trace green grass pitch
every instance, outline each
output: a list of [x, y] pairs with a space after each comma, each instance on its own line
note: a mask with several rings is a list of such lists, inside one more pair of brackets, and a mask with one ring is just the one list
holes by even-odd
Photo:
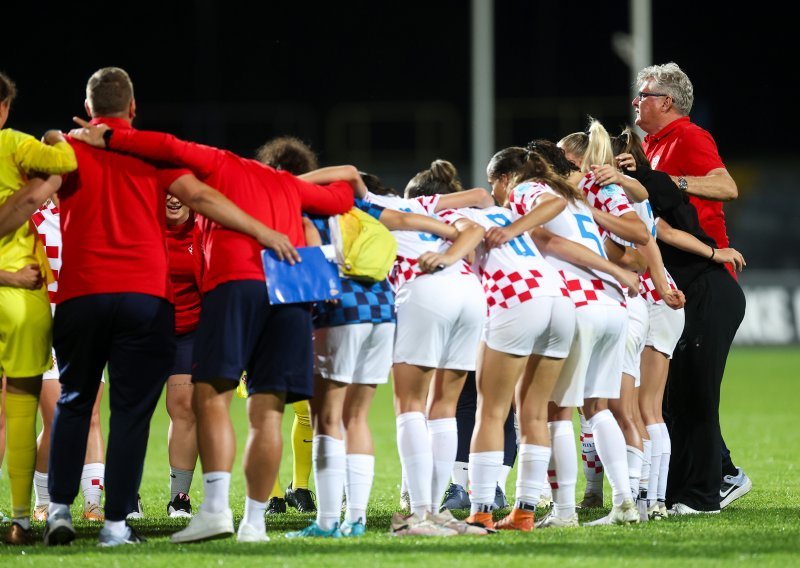
[[[149, 539], [146, 544], [108, 549], [96, 548], [97, 525], [77, 521], [78, 540], [69, 547], [45, 548], [42, 544], [19, 549], [0, 544], [0, 566], [48, 565], [53, 566], [243, 566], [262, 565], [289, 566], [486, 566], [505, 565], [612, 566], [719, 565], [742, 564], [785, 566], [800, 564], [800, 438], [797, 434], [800, 349], [738, 349], [731, 354], [723, 387], [722, 426], [736, 463], [744, 467], [755, 485], [751, 493], [715, 517], [671, 519], [628, 527], [601, 527], [559, 530], [538, 530], [528, 534], [501, 534], [485, 537], [454, 537], [446, 539], [394, 538], [387, 535], [390, 516], [398, 506], [399, 462], [395, 448], [395, 430], [389, 385], [380, 389], [370, 418], [376, 443], [376, 473], [366, 537], [356, 539], [288, 541], [282, 533], [304, 526], [310, 518], [296, 513], [267, 518], [271, 543], [239, 546], [233, 538], [201, 544], [176, 546], [169, 543], [168, 535], [182, 527], [185, 521], [166, 518], [166, 505], [169, 496], [166, 434], [168, 421], [163, 401], [154, 418], [141, 492], [146, 518], [135, 525]], [[246, 432], [244, 400], [234, 399], [233, 412], [238, 438], [238, 456], [231, 486], [231, 502], [237, 522], [242, 513], [245, 489], [240, 459]], [[9, 511], [9, 492], [4, 470], [0, 486], [0, 511]], [[191, 496], [196, 507], [202, 502], [199, 466]], [[285, 441], [284, 456], [290, 456], [288, 443], [292, 412], [289, 408], [284, 421]], [[291, 479], [290, 457], [281, 465], [281, 481], [285, 486]], [[601, 516], [600, 511], [581, 512], [581, 522]], [[514, 471], [508, 483], [509, 500], [514, 494]], [[35, 532], [41, 536], [42, 525], [35, 523]], [[582, 491], [580, 474], [578, 492]]]

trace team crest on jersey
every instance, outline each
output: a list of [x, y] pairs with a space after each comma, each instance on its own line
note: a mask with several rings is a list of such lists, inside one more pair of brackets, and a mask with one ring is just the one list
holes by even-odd
[[193, 255], [193, 245], [189, 245], [188, 250], [189, 254], [192, 255]]

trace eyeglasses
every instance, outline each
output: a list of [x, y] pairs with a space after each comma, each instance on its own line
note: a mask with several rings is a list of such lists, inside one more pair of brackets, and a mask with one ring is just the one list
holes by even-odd
[[643, 100], [648, 97], [662, 97], [671, 96], [668, 94], [656, 93], [639, 91], [637, 95], [637, 97], [641, 100]]

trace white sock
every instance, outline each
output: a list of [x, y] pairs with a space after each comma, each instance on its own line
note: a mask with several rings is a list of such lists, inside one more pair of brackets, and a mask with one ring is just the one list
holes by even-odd
[[104, 529], [110, 532], [114, 535], [119, 536], [123, 536], [127, 534], [128, 529], [125, 520], [119, 521], [111, 521], [107, 519], [104, 522]]
[[203, 474], [204, 495], [205, 499], [201, 506], [202, 510], [208, 513], [220, 513], [229, 509], [229, 489], [231, 476], [231, 472], [221, 471], [216, 471]]
[[34, 471], [34, 484], [35, 506], [39, 506], [48, 505], [50, 502], [50, 498], [48, 488], [48, 473], [43, 473], [38, 471]]
[[452, 475], [452, 483], [459, 485], [466, 490], [468, 489], [468, 482], [469, 478], [468, 469], [468, 463], [464, 462], [456, 461], [453, 468]]
[[582, 450], [582, 460], [583, 470], [586, 480], [585, 493], [591, 493], [602, 497], [603, 493], [603, 484], [604, 480], [603, 465], [600, 458], [597, 453], [594, 436], [589, 421], [581, 414], [580, 419], [581, 431], [580, 438]]
[[174, 500], [176, 496], [180, 493], [188, 495], [193, 478], [194, 470], [184, 470], [170, 466], [170, 490], [171, 500]]
[[[542, 487], [541, 498], [552, 501], [553, 495], [552, 490], [550, 484], [550, 478], [548, 470], [550, 467], [548, 464], [548, 468], [545, 470], [545, 474], [542, 480]], [[552, 449], [551, 451], [551, 463], [552, 461]]]
[[632, 446], [626, 446], [626, 450], [627, 458], [630, 489], [632, 497], [635, 501], [638, 497], [640, 480], [642, 475], [642, 470], [644, 454], [641, 450]]
[[313, 435], [312, 457], [314, 476], [318, 500], [317, 523], [324, 531], [331, 531], [341, 518], [341, 501], [344, 490], [346, 471], [346, 453], [344, 441], [325, 435]]
[[458, 438], [456, 417], [432, 420], [428, 420], [427, 425], [431, 443], [433, 462], [433, 472], [431, 484], [431, 511], [438, 511], [438, 507], [448, 486], [458, 448]]
[[510, 474], [512, 468], [510, 466], [502, 465], [498, 476], [497, 483], [505, 496], [506, 490], [507, 480]]
[[248, 524], [261, 531], [266, 531], [265, 516], [267, 502], [256, 501], [246, 496], [244, 511], [244, 515], [241, 522], [243, 524]]
[[660, 473], [660, 467], [662, 455], [662, 440], [660, 428], [658, 424], [651, 424], [646, 427], [651, 440], [652, 448], [650, 474], [648, 482], [647, 498], [650, 503], [654, 503], [657, 499], [657, 495]]
[[661, 501], [665, 501], [665, 498], [671, 453], [671, 439], [667, 427], [665, 423], [659, 423], [661, 434], [662, 450], [657, 493], [657, 499]]
[[490, 511], [493, 507], [499, 470], [502, 466], [504, 451], [489, 451], [469, 453], [469, 479], [471, 510], [471, 514]]
[[628, 475], [628, 464], [625, 450], [626, 446], [623, 434], [619, 426], [610, 410], [602, 410], [589, 419], [593, 431], [597, 452], [608, 474], [608, 480], [613, 492], [613, 505], [621, 505], [625, 499], [630, 499], [630, 493]]
[[345, 488], [347, 500], [346, 519], [350, 524], [360, 520], [365, 526], [367, 521], [367, 507], [374, 478], [375, 459], [373, 455], [363, 454], [347, 454], [346, 459], [346, 477]]
[[105, 463], [91, 463], [89, 464], [84, 464], [81, 477], [81, 487], [84, 499], [84, 508], [90, 504], [100, 505], [102, 500], [102, 494], [104, 487], [104, 481]]
[[649, 481], [652, 456], [652, 441], [649, 439], [643, 439], [643, 455], [642, 474], [640, 479], [639, 490], [640, 495], [646, 498], [646, 494]]
[[575, 490], [578, 472], [577, 455], [572, 421], [555, 421], [548, 423], [551, 439], [551, 456], [548, 473], [553, 496], [555, 514], [560, 518], [569, 519], [575, 515]]
[[543, 476], [547, 471], [551, 453], [550, 447], [522, 443], [519, 447], [519, 468], [516, 483], [516, 501], [535, 507], [541, 497]]
[[410, 412], [401, 414], [396, 418], [397, 432], [397, 445], [398, 451], [405, 475], [411, 502], [411, 512], [423, 516], [429, 509], [431, 502], [431, 482], [433, 475], [433, 459], [425, 416], [420, 412]]

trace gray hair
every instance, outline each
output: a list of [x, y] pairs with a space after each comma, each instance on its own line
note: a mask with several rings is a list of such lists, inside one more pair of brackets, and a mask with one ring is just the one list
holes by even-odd
[[646, 67], [639, 72], [636, 79], [636, 87], [649, 80], [655, 81], [653, 87], [659, 91], [669, 95], [678, 111], [685, 116], [689, 114], [693, 105], [694, 96], [692, 83], [683, 70], [674, 61], [665, 64]]

